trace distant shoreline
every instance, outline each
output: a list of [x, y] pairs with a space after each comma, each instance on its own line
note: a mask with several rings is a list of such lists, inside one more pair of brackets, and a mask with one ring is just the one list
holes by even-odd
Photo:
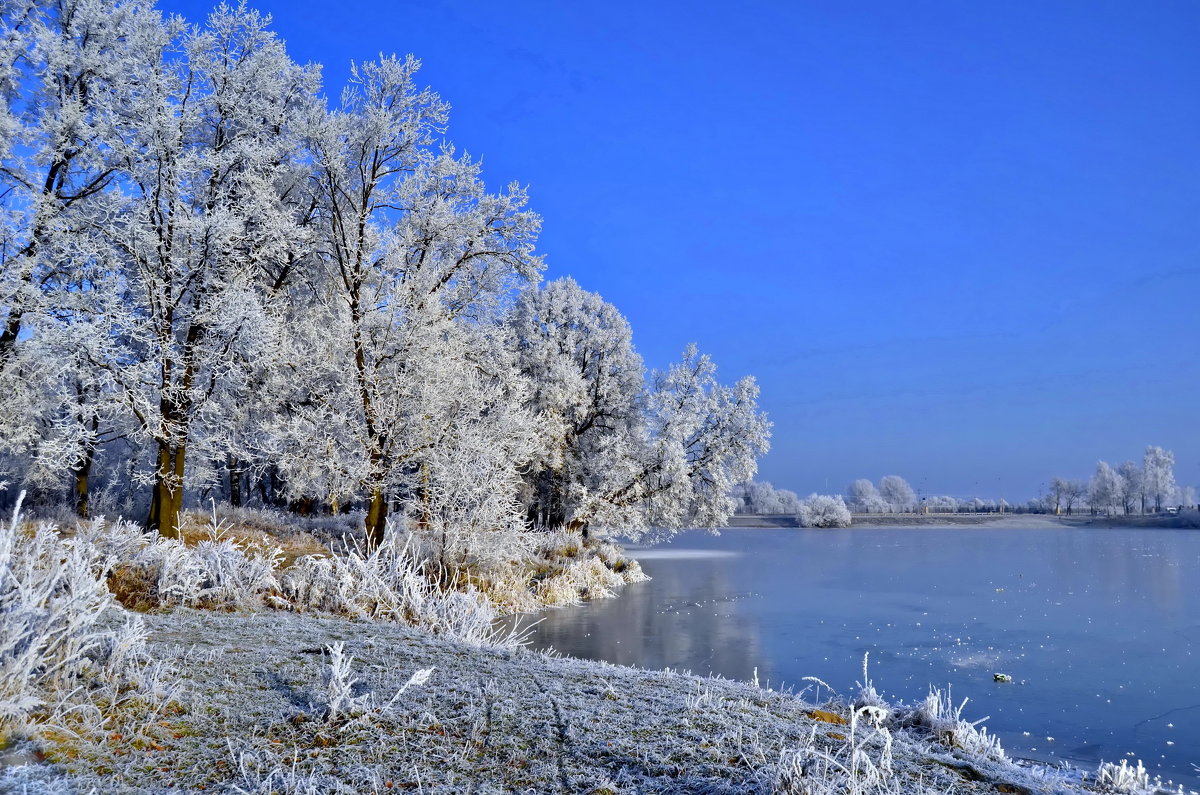
[[[1200, 528], [1200, 511], [1190, 510], [1179, 514], [1158, 514], [1119, 516], [1096, 516], [1089, 514], [1064, 515], [999, 513], [983, 514], [853, 514], [851, 527], [922, 527], [967, 528], [986, 526], [1039, 529], [1078, 527], [1126, 527], [1184, 529]], [[725, 527], [732, 529], [796, 529], [800, 527], [796, 517], [789, 515], [761, 515], [739, 514], [732, 517]]]

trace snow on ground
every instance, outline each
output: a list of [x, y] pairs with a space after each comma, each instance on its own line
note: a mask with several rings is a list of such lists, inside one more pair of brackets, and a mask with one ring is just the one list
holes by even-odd
[[[69, 725], [41, 732], [35, 746], [9, 754], [16, 763], [44, 758], [44, 763], [2, 769], [0, 792], [232, 792], [621, 793], [912, 792], [1081, 792], [1083, 788], [1058, 775], [940, 745], [956, 736], [953, 722], [916, 728], [916, 713], [893, 713], [890, 732], [870, 727], [883, 713], [861, 712], [849, 723], [850, 708], [842, 703], [824, 704], [821, 712], [800, 698], [738, 682], [559, 658], [520, 649], [481, 648], [402, 626], [272, 612], [231, 613], [182, 609], [146, 617], [150, 655], [175, 675], [175, 700], [127, 708], [99, 733], [72, 736]], [[329, 648], [341, 642], [349, 671], [331, 676]]]

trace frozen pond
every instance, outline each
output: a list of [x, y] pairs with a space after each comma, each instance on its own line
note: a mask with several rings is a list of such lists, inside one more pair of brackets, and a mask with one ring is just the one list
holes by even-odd
[[[1200, 531], [1084, 528], [1023, 529], [986, 527], [970, 528], [878, 528], [843, 530], [725, 530], [718, 538], [693, 530], [649, 550], [630, 549], [653, 580], [626, 588], [619, 598], [544, 613], [533, 642], [569, 655], [657, 669], [668, 667], [747, 680], [756, 672], [763, 685], [804, 687], [803, 676], [816, 676], [846, 694], [860, 676], [863, 653], [870, 652], [872, 678], [886, 698], [919, 701], [930, 683], [952, 686], [956, 701], [968, 696], [967, 718], [991, 717], [987, 724], [1011, 754], [1028, 758], [1068, 760], [1093, 769], [1099, 761], [1133, 757], [1190, 788], [1200, 788], [1200, 776], [1191, 764], [1200, 761], [1200, 618]], [[1011, 674], [1013, 684], [994, 683], [993, 673]]]

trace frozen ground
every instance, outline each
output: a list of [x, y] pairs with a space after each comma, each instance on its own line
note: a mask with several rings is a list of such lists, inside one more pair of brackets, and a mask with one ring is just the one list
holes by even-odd
[[[182, 609], [147, 617], [151, 656], [166, 663], [177, 684], [175, 699], [125, 709], [98, 733], [73, 736], [68, 725], [11, 750], [0, 778], [0, 792], [458, 792], [660, 793], [859, 792], [1084, 792], [1071, 778], [942, 745], [965, 737], [951, 722], [934, 725], [895, 712], [884, 732], [870, 727], [867, 712], [847, 726], [845, 703], [824, 703], [822, 713], [797, 696], [764, 690], [751, 684], [559, 658], [524, 650], [487, 649], [438, 638], [405, 626], [268, 612], [227, 613]], [[342, 642], [350, 673], [331, 677], [329, 648]], [[821, 772], [827, 787], [809, 778]]]

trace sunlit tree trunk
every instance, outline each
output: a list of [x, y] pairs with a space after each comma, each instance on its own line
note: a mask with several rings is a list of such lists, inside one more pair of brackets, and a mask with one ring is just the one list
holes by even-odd
[[388, 516], [388, 501], [385, 494], [381, 488], [373, 488], [365, 521], [368, 544], [373, 549], [383, 542]]

